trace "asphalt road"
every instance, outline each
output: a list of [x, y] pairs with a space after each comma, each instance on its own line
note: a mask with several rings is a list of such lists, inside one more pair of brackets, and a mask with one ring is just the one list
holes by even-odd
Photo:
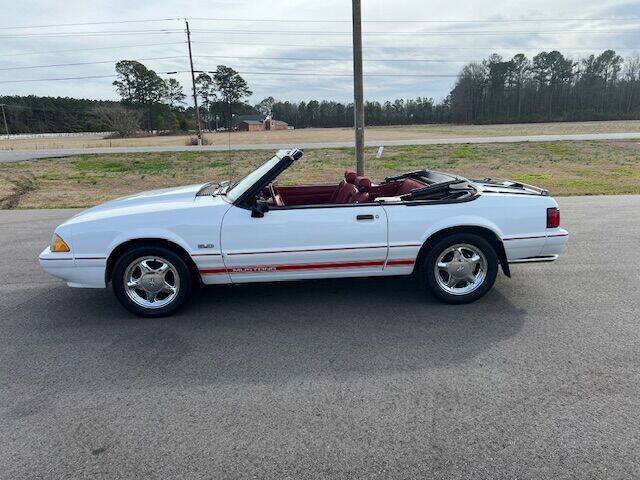
[[56, 224], [70, 215], [70, 211], [0, 211], [0, 479], [44, 478], [262, 478], [623, 479], [638, 478], [640, 468], [640, 196], [560, 199], [564, 226], [571, 231], [569, 252], [554, 264], [515, 266], [511, 281], [501, 275], [493, 292], [476, 304], [458, 307], [438, 305], [407, 278], [346, 280], [205, 289], [191, 305], [174, 318], [157, 321], [140, 320], [124, 312], [108, 290], [73, 290], [42, 273], [35, 259]]
[[[603, 140], [640, 140], [640, 132], [623, 133], [550, 135], [509, 136], [489, 137], [459, 137], [439, 139], [423, 139], [365, 142], [369, 147], [388, 146], [462, 144], [473, 143], [477, 144], [490, 143], [508, 143], [531, 142]], [[84, 154], [108, 154], [201, 151], [226, 151], [229, 147], [222, 145], [215, 146], [168, 146], [92, 148], [29, 150], [0, 150], [0, 163], [4, 163], [38, 159], [66, 157]], [[354, 142], [332, 142], [330, 143], [282, 144], [259, 144], [231, 145], [232, 150], [276, 150], [284, 148], [306, 148], [310, 149], [329, 148], [347, 148], [354, 147]]]

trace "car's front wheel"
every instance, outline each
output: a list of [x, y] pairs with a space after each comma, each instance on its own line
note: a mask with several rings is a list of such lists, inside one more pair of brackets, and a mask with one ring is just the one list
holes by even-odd
[[470, 303], [484, 296], [492, 287], [496, 279], [498, 267], [498, 259], [495, 250], [487, 240], [479, 235], [460, 233], [445, 237], [435, 243], [429, 250], [424, 260], [422, 271], [431, 292], [439, 299], [447, 303], [456, 304]]
[[112, 276], [112, 282], [114, 293], [122, 305], [131, 312], [144, 317], [160, 317], [170, 315], [180, 308], [187, 300], [191, 292], [192, 281], [189, 268], [183, 259], [173, 251], [159, 246], [139, 246], [126, 251], [115, 263]]

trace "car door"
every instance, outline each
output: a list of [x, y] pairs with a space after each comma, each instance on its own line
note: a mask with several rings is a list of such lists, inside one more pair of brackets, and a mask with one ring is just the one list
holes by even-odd
[[221, 234], [221, 244], [224, 262], [227, 271], [235, 283], [316, 278], [365, 276], [381, 274], [388, 254], [386, 213], [380, 205], [373, 204], [346, 205], [303, 207], [285, 207], [273, 208], [261, 218], [253, 218], [250, 210], [232, 206], [224, 217]]

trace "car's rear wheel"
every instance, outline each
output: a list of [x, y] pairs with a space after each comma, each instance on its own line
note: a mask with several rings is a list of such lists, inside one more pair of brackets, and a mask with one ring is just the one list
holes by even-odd
[[484, 296], [492, 287], [496, 279], [498, 268], [498, 259], [495, 250], [487, 240], [479, 235], [460, 233], [445, 237], [438, 241], [429, 249], [422, 266], [422, 273], [426, 280], [428, 287], [435, 297], [444, 302], [454, 304], [470, 303]]
[[113, 290], [117, 298], [124, 307], [133, 313], [145, 317], [160, 317], [170, 315], [180, 308], [188, 299], [191, 292], [192, 281], [189, 268], [183, 259], [176, 253], [164, 247], [148, 246], [139, 246], [129, 250], [119, 257], [114, 266], [112, 277]]

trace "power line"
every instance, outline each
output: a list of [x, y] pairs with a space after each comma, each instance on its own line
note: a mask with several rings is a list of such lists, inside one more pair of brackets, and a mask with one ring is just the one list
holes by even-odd
[[73, 23], [50, 24], [46, 24], [23, 26], [4, 26], [0, 27], [0, 30], [30, 29], [60, 27], [101, 25], [116, 24], [144, 23], [155, 22], [159, 22], [181, 20], [183, 18], [166, 18], [162, 19], [150, 19], [132, 20], [110, 21], [89, 22]]
[[[29, 106], [17, 104], [5, 104], [5, 107], [11, 109], [11, 108], [21, 110], [34, 110], [46, 112], [54, 113], [61, 110], [65, 111], [69, 111], [86, 112], [89, 107], [66, 107], [68, 106], [60, 107], [52, 105], [48, 107]], [[87, 100], [90, 104], [97, 103], [119, 103], [118, 101], [112, 100]]]
[[[4, 80], [0, 81], [0, 84], [25, 83], [30, 83], [48, 81], [59, 81], [76, 80], [93, 79], [116, 78], [119, 76], [117, 75], [92, 75], [90, 76], [59, 77], [51, 78], [30, 79], [14, 80]], [[188, 70], [180, 70], [178, 71], [172, 71], [158, 72], [156, 73], [167, 75], [167, 74], [182, 73], [188, 73]]]
[[[606, 50], [610, 49], [624, 51], [632, 51], [638, 49], [631, 47], [593, 47], [589, 48], [581, 47], [524, 47], [502, 46], [492, 46], [488, 47], [420, 47], [420, 50], [430, 51], [449, 50], [502, 50], [525, 51], [563, 50], [580, 51]], [[48, 55], [62, 53], [110, 50], [145, 47], [186, 45], [186, 42], [162, 42], [160, 43], [155, 43], [128, 45], [118, 45], [101, 47], [69, 49], [61, 50], [29, 52], [9, 53], [0, 54], [0, 57], [15, 57], [37, 55]], [[288, 44], [228, 42], [200, 41], [192, 41], [192, 44], [223, 45], [246, 46], [258, 46], [272, 48], [285, 48], [289, 49], [293, 47], [300, 48], [316, 49], [327, 48], [335, 49], [340, 48], [351, 48], [351, 45], [322, 45], [300, 44]], [[391, 45], [389, 46], [363, 46], [364, 49], [411, 49], [416, 47], [396, 46]]]
[[[474, 47], [425, 47], [412, 45], [412, 46], [385, 45], [383, 46], [363, 46], [363, 49], [412, 49], [419, 48], [426, 51], [453, 50], [503, 50], [526, 51], [572, 50], [573, 51], [582, 51], [605, 50], [612, 49], [621, 51], [626, 50], [632, 51], [639, 49], [636, 47], [592, 47], [588, 48], [582, 47], [524, 47], [502, 46]], [[206, 41], [192, 41], [192, 44], [225, 45], [244, 46], [259, 46], [267, 48], [290, 48], [292, 47], [314, 49], [327, 48], [345, 48], [352, 49], [351, 45], [322, 45], [298, 44], [251, 43], [242, 42]]]
[[94, 51], [115, 49], [128, 48], [148, 47], [153, 46], [185, 45], [186, 45], [186, 42], [166, 42], [162, 43], [143, 44], [129, 45], [110, 46], [89, 48], [71, 49], [40, 52], [26, 52], [7, 54], [0, 54], [0, 57], [10, 57], [34, 55], [47, 55], [52, 54], [85, 51]]
[[[211, 58], [224, 59], [247, 60], [293, 61], [332, 62], [351, 62], [350, 58], [332, 58], [290, 57], [270, 57], [236, 56], [202, 55], [197, 55], [196, 58]], [[123, 60], [119, 59], [111, 60], [68, 63], [41, 65], [35, 65], [12, 67], [6, 67], [0, 68], [0, 71], [6, 71], [61, 67], [106, 64], [115, 64]], [[441, 63], [470, 63], [482, 60], [425, 59], [421, 58], [378, 58], [376, 59], [363, 59], [364, 62], [378, 62], [383, 63], [408, 62]], [[177, 56], [153, 57], [125, 59], [129, 61], [138, 61], [185, 59], [184, 55]]]
[[[302, 76], [325, 77], [352, 77], [352, 73], [339, 74], [341, 73], [307, 72], [269, 71], [239, 71], [238, 73], [244, 75], [260, 75], [283, 76]], [[0, 81], [0, 84], [27, 83], [76, 80], [93, 79], [116, 78], [117, 75], [94, 75], [90, 76], [62, 77], [33, 79], [11, 80], [6, 80]], [[385, 74], [387, 73], [375, 74], [364, 74], [365, 77], [404, 77], [427, 78], [457, 78], [458, 74]], [[189, 70], [178, 70], [180, 71], [158, 72], [161, 74], [189, 73]], [[201, 69], [197, 73], [204, 73]]]
[[[362, 33], [367, 36], [397, 36], [401, 37], [455, 35], [465, 36], [486, 35], [539, 35], [580, 33], [597, 34], [638, 34], [632, 30], [600, 30], [562, 29], [560, 30], [538, 31], [516, 31], [512, 30], [502, 31], [453, 31], [447, 30], [420, 32], [385, 32], [375, 31]], [[116, 36], [123, 35], [158, 35], [184, 33], [184, 29], [155, 29], [151, 30], [118, 30], [87, 32], [26, 33], [18, 34], [0, 35], [0, 38], [33, 38], [66, 37]], [[304, 35], [325, 36], [350, 36], [351, 32], [336, 32], [321, 30], [245, 30], [235, 29], [231, 30], [223, 29], [194, 29], [193, 32], [204, 33], [243, 35], [293, 35], [300, 36]]]
[[[58, 64], [40, 65], [10, 67], [0, 68], [0, 71], [22, 70], [25, 69], [48, 68], [56, 67], [79, 66], [85, 65], [104, 64], [115, 64], [121, 60], [106, 60], [104, 61], [83, 62]], [[131, 61], [164, 60], [173, 59], [185, 59], [184, 55], [179, 56], [159, 57], [153, 57], [134, 59], [128, 59]]]
[[0, 38], [40, 38], [63, 37], [81, 37], [104, 36], [137, 35], [158, 35], [184, 33], [184, 29], [157, 29], [153, 30], [138, 30], [130, 31], [120, 30], [108, 31], [86, 32], [67, 32], [45, 33], [30, 33], [20, 34], [0, 35]]
[[102, 75], [98, 76], [96, 75], [94, 76], [68, 77], [47, 78], [37, 79], [10, 80], [0, 81], [0, 84], [23, 83], [29, 83], [47, 81], [53, 81], [76, 80], [93, 79], [116, 78], [118, 75]]
[[[263, 75], [286, 76], [302, 76], [325, 77], [353, 77], [353, 73], [335, 73], [313, 72], [299, 72], [277, 71], [240, 71], [237, 73], [244, 75]], [[365, 72], [364, 77], [408, 77], [431, 78], [457, 78], [459, 74], [403, 74], [381, 73], [366, 74]], [[214, 72], [206, 72], [210, 74]]]
[[[488, 19], [472, 20], [468, 19], [438, 20], [362, 20], [362, 23], [387, 23], [438, 24], [461, 23], [471, 24], [476, 23], [526, 23], [575, 22], [582, 21], [586, 22], [603, 21], [618, 21], [627, 22], [640, 20], [640, 17], [600, 17], [598, 18], [538, 18], [516, 19]], [[350, 24], [352, 20], [328, 20], [310, 19], [306, 20], [298, 19], [258, 19], [236, 18], [193, 17], [189, 20], [200, 21], [243, 22], [270, 23], [325, 23]]]
[[[201, 58], [235, 59], [240, 60], [273, 60], [296, 61], [331, 61], [342, 62], [346, 61], [351, 62], [352, 60], [348, 58], [314, 58], [308, 57], [304, 58], [300, 57], [263, 57], [241, 56], [230, 56], [208, 55], [196, 55], [196, 57]], [[400, 59], [362, 59], [366, 62], [422, 62], [445, 63], [469, 63], [477, 60], [464, 60], [432, 59], [423, 59], [404, 58]]]
[[[440, 36], [445, 35], [468, 36], [491, 36], [496, 35], [500, 36], [513, 35], [548, 35], [581, 33], [596, 34], [632, 34], [637, 35], [637, 31], [627, 30], [589, 30], [563, 29], [562, 30], [542, 31], [446, 31], [412, 32], [362, 32], [366, 36], [396, 36], [400, 37], [423, 36]], [[289, 35], [304, 36], [308, 35], [319, 36], [350, 36], [352, 32], [330, 32], [319, 30], [298, 30], [294, 31], [272, 30], [230, 30], [218, 29], [214, 30], [200, 29], [194, 29], [193, 32], [204, 33], [243, 35]]]
[[[586, 17], [580, 18], [573, 17], [567, 18], [558, 17], [554, 18], [485, 19], [437, 19], [421, 20], [407, 19], [363, 20], [362, 23], [381, 24], [496, 24], [523, 23], [548, 23], [571, 22], [632, 22], [640, 19], [637, 15], [627, 17], [600, 17], [590, 18]], [[184, 17], [169, 17], [165, 18], [128, 20], [83, 22], [12, 26], [1, 26], [0, 30], [13, 30], [68, 27], [81, 26], [110, 25], [144, 23], [153, 23], [184, 20]], [[350, 24], [351, 20], [327, 19], [287, 19], [273, 18], [269, 19], [243, 18], [199, 17], [188, 17], [187, 20], [202, 21], [229, 22], [272, 23], [286, 23], [299, 24], [303, 23], [322, 24]]]

